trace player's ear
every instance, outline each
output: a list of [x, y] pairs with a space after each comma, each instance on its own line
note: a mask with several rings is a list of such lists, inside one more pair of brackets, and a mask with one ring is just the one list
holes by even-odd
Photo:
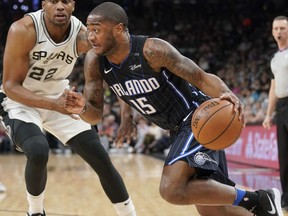
[[44, 9], [45, 4], [45, 0], [43, 1], [42, 2], [42, 9]]
[[113, 31], [114, 35], [119, 35], [124, 31], [125, 27], [123, 24], [124, 23], [121, 23], [117, 24], [117, 25], [113, 27]]
[[73, 6], [72, 11], [73, 13], [75, 9], [75, 1], [72, 2]]

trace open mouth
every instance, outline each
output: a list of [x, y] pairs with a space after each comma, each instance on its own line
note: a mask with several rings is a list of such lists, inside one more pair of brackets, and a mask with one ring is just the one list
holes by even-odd
[[65, 20], [66, 18], [67, 17], [63, 14], [59, 14], [54, 17], [58, 20]]
[[91, 43], [93, 48], [96, 49], [100, 47], [99, 45], [95, 43]]

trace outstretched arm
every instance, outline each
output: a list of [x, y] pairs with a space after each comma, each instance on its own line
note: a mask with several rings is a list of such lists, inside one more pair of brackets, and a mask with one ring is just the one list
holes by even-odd
[[195, 62], [179, 53], [172, 45], [165, 41], [160, 39], [154, 38], [148, 38], [144, 46], [143, 51], [145, 57], [148, 63], [155, 71], [159, 71], [163, 68], [166, 68], [173, 73], [178, 76], [186, 80], [198, 88], [203, 92], [213, 98], [217, 97], [229, 100], [235, 104], [235, 110], [239, 110], [240, 114], [240, 118], [244, 118], [244, 105], [240, 101], [220, 78], [213, 74], [207, 73], [200, 68]]

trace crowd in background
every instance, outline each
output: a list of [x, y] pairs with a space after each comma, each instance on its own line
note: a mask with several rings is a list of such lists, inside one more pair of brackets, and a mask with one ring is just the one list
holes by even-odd
[[[277, 47], [271, 35], [271, 25], [274, 17], [280, 15], [287, 15], [287, 1], [257, 0], [150, 0], [143, 1], [135, 0], [120, 0], [115, 2], [121, 4], [127, 11], [130, 20], [129, 27], [130, 34], [142, 34], [165, 39], [173, 45], [182, 53], [193, 60], [204, 70], [219, 76], [245, 104], [248, 124], [257, 124], [262, 123], [267, 108], [270, 83], [270, 60]], [[152, 124], [135, 112], [135, 120], [138, 130], [138, 137], [127, 148], [129, 152], [142, 153], [163, 152], [169, 148], [168, 143], [169, 133]], [[104, 95], [105, 103], [103, 121], [97, 125], [103, 144], [108, 151], [113, 149], [113, 141], [120, 122], [119, 107], [116, 96], [107, 86]], [[11, 23], [23, 16], [24, 10], [12, 10], [8, 1], [0, 0], [0, 65], [1, 71], [5, 41], [8, 29]], [[83, 69], [84, 55], [78, 61], [70, 77], [71, 85], [76, 87], [78, 91], [82, 91], [84, 82]], [[74, 15], [84, 22], [90, 10], [103, 1], [95, 0], [93, 1], [76, 1], [76, 9]], [[0, 152], [9, 152], [14, 151], [2, 128], [0, 134]], [[51, 147], [56, 153], [60, 151], [71, 152], [68, 148], [63, 148], [55, 138], [51, 137]]]

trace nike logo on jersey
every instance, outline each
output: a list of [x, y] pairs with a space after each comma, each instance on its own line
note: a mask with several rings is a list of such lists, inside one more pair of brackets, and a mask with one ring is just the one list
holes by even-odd
[[270, 203], [272, 209], [270, 210], [272, 211], [268, 211], [269, 214], [274, 215], [276, 212], [276, 210], [272, 201], [271, 200], [271, 199], [267, 193], [267, 196]]
[[111, 68], [107, 70], [105, 68], [104, 70], [105, 75], [106, 74], [110, 72], [110, 70], [111, 72], [113, 68]]
[[39, 41], [38, 44], [44, 43], [48, 41]]

